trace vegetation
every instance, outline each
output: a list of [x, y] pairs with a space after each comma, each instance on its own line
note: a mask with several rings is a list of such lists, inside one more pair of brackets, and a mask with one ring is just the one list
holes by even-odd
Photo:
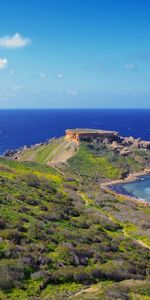
[[[123, 157], [104, 147], [93, 144], [82, 144], [75, 155], [68, 160], [67, 164], [61, 164], [55, 169], [44, 164], [49, 162], [50, 157], [58, 155], [57, 140], [49, 147], [43, 145], [42, 149], [30, 150], [36, 153], [32, 161], [20, 162], [13, 160], [1, 158], [0, 163], [0, 282], [0, 299], [41, 300], [58, 299], [124, 299], [150, 299], [150, 290], [149, 286], [150, 272], [150, 227], [149, 223], [150, 207], [146, 207], [142, 204], [126, 201], [108, 194], [100, 189], [99, 183], [104, 180], [120, 178], [127, 172], [139, 170], [149, 163], [150, 157], [142, 152], [133, 154], [143, 159], [135, 164], [135, 157]], [[29, 156], [24, 151], [24, 160]]]
[[[137, 157], [134, 152], [129, 156], [122, 156], [109, 149], [107, 146], [94, 144], [82, 143], [77, 154], [68, 160], [71, 170], [81, 176], [88, 177], [98, 179], [106, 178], [113, 179], [113, 180], [122, 178], [126, 176], [130, 173], [134, 173], [135, 172], [140, 171], [145, 167], [145, 163], [146, 159], [150, 159], [150, 154], [148, 158], [143, 155], [143, 151], [139, 151]], [[143, 160], [140, 160], [142, 156]]]
[[60, 161], [61, 162], [65, 161], [75, 153], [77, 149], [77, 145], [73, 144], [75, 143], [65, 141], [65, 139], [63, 138], [58, 138], [60, 139], [55, 139], [46, 144], [41, 144], [40, 146], [28, 148], [23, 151], [22, 152], [20, 156], [20, 160], [23, 161], [27, 160], [34, 161], [39, 163], [46, 164], [50, 162], [52, 162], [56, 163]]

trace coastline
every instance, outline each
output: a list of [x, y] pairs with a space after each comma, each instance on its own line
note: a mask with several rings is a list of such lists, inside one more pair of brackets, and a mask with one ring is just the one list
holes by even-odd
[[137, 181], [139, 177], [143, 176], [150, 175], [150, 169], [145, 169], [145, 170], [140, 172], [129, 174], [128, 177], [124, 178], [125, 179], [116, 180], [105, 182], [100, 184], [100, 187], [105, 191], [114, 195], [118, 198], [122, 197], [123, 198], [126, 200], [131, 201], [138, 204], [144, 204], [146, 206], [150, 206], [150, 202], [146, 201], [145, 199], [133, 197], [126, 194], [120, 193], [116, 191], [115, 191], [110, 187], [113, 185], [123, 184], [125, 183]]
[[[76, 128], [74, 129], [70, 129], [66, 130], [65, 140], [79, 143], [79, 141], [90, 141], [94, 142], [97, 138], [97, 142], [109, 147], [109, 151], [110, 150], [122, 156], [127, 156], [131, 154], [133, 150], [140, 149], [146, 151], [150, 151], [150, 141], [145, 141], [138, 138], [138, 139], [131, 136], [127, 137], [120, 136], [118, 132], [114, 131], [93, 129], [87, 128], [88, 129], [80, 128]], [[150, 175], [150, 168], [145, 168], [143, 171], [130, 174], [123, 179], [115, 180], [108, 180], [100, 184], [101, 188], [107, 192], [111, 193], [118, 197], [122, 197], [134, 201], [143, 203], [149, 206], [150, 202], [146, 201], [146, 199], [138, 198], [134, 196], [126, 194], [120, 191], [115, 190], [112, 186], [123, 184], [130, 182], [138, 181], [138, 177], [143, 176]], [[28, 149], [35, 150], [42, 146], [46, 146], [56, 139], [54, 137], [48, 139], [44, 142], [33, 144], [29, 146], [26, 145], [14, 150], [6, 150], [4, 154], [0, 157], [6, 157], [11, 159], [20, 160], [20, 156]]]

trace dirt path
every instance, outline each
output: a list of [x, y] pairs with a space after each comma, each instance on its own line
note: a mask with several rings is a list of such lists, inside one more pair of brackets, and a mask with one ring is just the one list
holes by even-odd
[[[133, 238], [133, 237], [126, 232], [124, 228], [123, 227], [122, 233], [123, 231], [124, 236], [130, 238], [135, 242], [141, 246], [150, 250], [150, 246], [148, 245], [144, 242], [142, 240]], [[89, 205], [88, 197], [85, 197], [87, 196], [81, 193], [79, 195], [81, 196], [85, 203], [85, 205]], [[115, 222], [114, 218], [108, 214], [103, 211], [104, 214], [108, 217], [110, 221]], [[117, 220], [116, 221], [117, 223]]]
[[[131, 238], [132, 240], [141, 246], [150, 250], [150, 246], [148, 245], [144, 242], [142, 240], [133, 238], [133, 237], [126, 232], [124, 228], [122, 229], [124, 230], [122, 230], [125, 237]], [[109, 215], [107, 215], [109, 219], [113, 222], [115, 222], [113, 218]]]
[[123, 230], [124, 236], [127, 237], [134, 239], [132, 240], [134, 241], [141, 246], [150, 250], [150, 246], [146, 244], [146, 243], [139, 239], [136, 239], [131, 236], [127, 233], [126, 232], [124, 228]]
[[98, 287], [92, 286], [91, 287], [84, 289], [78, 292], [72, 296], [67, 299], [71, 299], [73, 297], [74, 300], [75, 298], [78, 299], [78, 297], [83, 295], [87, 293], [90, 294], [94, 293], [99, 291]]
[[145, 243], [141, 240], [136, 240], [138, 243], [139, 244], [144, 247], [150, 250], [150, 246]]

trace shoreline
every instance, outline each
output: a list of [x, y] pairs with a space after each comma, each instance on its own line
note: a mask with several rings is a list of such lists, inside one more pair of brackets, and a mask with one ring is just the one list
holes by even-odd
[[111, 185], [115, 185], [122, 184], [126, 183], [131, 182], [137, 181], [139, 177], [143, 176], [150, 175], [150, 169], [146, 169], [143, 171], [139, 172], [131, 174], [130, 174], [124, 179], [115, 180], [107, 182], [100, 184], [100, 187], [105, 191], [114, 195], [118, 198], [122, 197], [123, 198], [126, 200], [131, 201], [138, 204], [144, 204], [146, 206], [150, 206], [150, 202], [146, 201], [146, 200], [141, 198], [137, 198], [133, 196], [130, 196], [126, 194], [120, 193], [116, 191], [114, 191], [111, 187]]

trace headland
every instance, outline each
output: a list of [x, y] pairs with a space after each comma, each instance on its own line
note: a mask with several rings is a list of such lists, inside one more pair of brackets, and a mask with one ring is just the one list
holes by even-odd
[[150, 158], [149, 143], [132, 138], [122, 137], [117, 132], [88, 129], [73, 129], [63, 137], [27, 147], [14, 151], [7, 152], [4, 157], [0, 157], [0, 186], [1, 198], [0, 231], [1, 235], [0, 268], [2, 275], [0, 279], [0, 298], [14, 300], [16, 296], [20, 299], [74, 299], [74, 293], [80, 300], [80, 292], [96, 288], [100, 291], [97, 298], [109, 299], [111, 289], [121, 299], [123, 290], [127, 296], [135, 291], [141, 300], [143, 294], [149, 294], [149, 274], [150, 226], [149, 222], [150, 206], [145, 202], [118, 194], [108, 189], [111, 184], [135, 180], [140, 175], [144, 176], [150, 169]]

